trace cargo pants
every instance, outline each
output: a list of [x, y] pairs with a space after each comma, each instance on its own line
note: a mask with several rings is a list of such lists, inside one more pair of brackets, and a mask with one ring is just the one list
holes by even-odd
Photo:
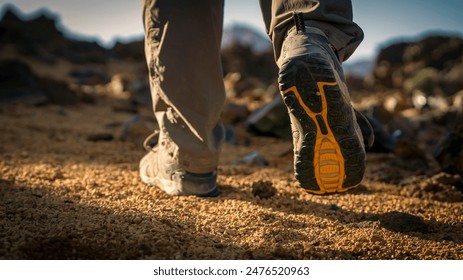
[[[160, 127], [176, 146], [174, 158], [178, 160], [179, 168], [194, 173], [209, 173], [217, 167], [223, 133], [220, 117], [225, 98], [220, 51], [223, 21], [224, 0], [143, 0], [143, 17], [145, 32], [145, 53], [149, 70], [151, 91], [155, 116]], [[278, 65], [281, 47], [287, 30], [293, 26], [293, 13], [303, 13], [306, 24], [322, 30], [336, 50], [341, 61], [346, 60], [354, 51], [363, 39], [363, 30], [353, 22], [351, 0], [260, 0], [260, 5], [267, 33], [273, 43], [275, 58]]]

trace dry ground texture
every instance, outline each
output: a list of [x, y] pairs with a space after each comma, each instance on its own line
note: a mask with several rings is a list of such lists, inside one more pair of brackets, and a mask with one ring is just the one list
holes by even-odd
[[[8, 104], [0, 106], [0, 258], [5, 259], [463, 259], [463, 203], [446, 198], [459, 195], [450, 191], [437, 193], [433, 186], [453, 180], [446, 175], [411, 177], [407, 185], [390, 179], [407, 175], [395, 155], [379, 154], [368, 154], [368, 168], [365, 180], [356, 191], [341, 195], [313, 196], [298, 188], [293, 178], [291, 143], [270, 138], [251, 138], [249, 146], [226, 144], [223, 150], [218, 181], [222, 193], [218, 198], [169, 197], [157, 188], [144, 186], [138, 178], [138, 161], [144, 154], [140, 142], [142, 136], [132, 132], [132, 141], [111, 140], [109, 136], [118, 134], [122, 123], [131, 117], [128, 113], [116, 112], [102, 100], [95, 105], [81, 104], [69, 107], [50, 105], [40, 107]], [[270, 162], [266, 166], [238, 161], [246, 154], [257, 151]]]

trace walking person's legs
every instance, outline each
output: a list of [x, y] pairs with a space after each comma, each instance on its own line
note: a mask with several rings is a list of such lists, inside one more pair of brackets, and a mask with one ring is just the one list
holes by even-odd
[[[276, 60], [280, 69], [279, 76], [280, 89], [290, 116], [293, 135], [295, 177], [308, 192], [316, 194], [342, 192], [357, 186], [363, 178], [365, 167], [365, 152], [362, 134], [356, 121], [356, 115], [351, 104], [340, 62], [349, 57], [363, 38], [362, 30], [352, 21], [352, 9], [350, 1], [261, 0], [261, 6], [267, 31], [273, 42]], [[160, 128], [158, 144], [140, 161], [140, 175], [144, 183], [157, 186], [172, 195], [188, 195], [211, 196], [218, 194], [216, 169], [223, 135], [223, 129], [219, 119], [225, 97], [220, 58], [220, 45], [222, 29], [223, 1], [194, 1], [144, 0], [145, 46], [155, 113]]]
[[208, 1], [170, 0], [144, 0], [145, 51], [149, 72], [154, 111], [160, 128], [158, 144], [150, 150], [140, 163], [140, 174], [143, 182], [160, 187], [168, 193], [174, 195], [188, 194], [199, 195], [217, 195], [216, 170], [223, 134], [220, 116], [225, 97], [220, 56], [220, 47], [222, 31], [223, 9], [223, 1], [212, 0]]

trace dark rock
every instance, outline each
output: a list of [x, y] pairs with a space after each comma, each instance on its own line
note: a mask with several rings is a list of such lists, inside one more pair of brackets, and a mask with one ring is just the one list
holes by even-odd
[[374, 70], [374, 76], [376, 80], [376, 84], [386, 87], [391, 88], [395, 86], [393, 80], [393, 74], [399, 66], [400, 67], [403, 63], [403, 56], [406, 49], [410, 44], [407, 42], [399, 42], [401, 43], [396, 43], [381, 49], [378, 55], [376, 60], [376, 64]]
[[232, 125], [245, 121], [249, 115], [249, 111], [245, 105], [236, 104], [232, 103], [227, 103], [224, 108], [222, 112], [222, 116], [221, 118], [224, 124], [227, 125]]
[[367, 86], [364, 77], [359, 77], [351, 75], [346, 74], [345, 76], [346, 80], [346, 83], [348, 87], [350, 92], [358, 91], [361, 90], [363, 90], [368, 87]]
[[387, 62], [389, 64], [393, 66], [402, 65], [404, 61], [403, 57], [406, 50], [409, 47], [410, 43], [408, 42], [396, 42], [398, 43], [393, 43], [381, 49], [378, 55], [376, 60], [376, 64], [379, 64], [383, 62]]
[[[127, 101], [126, 107], [135, 107], [139, 105], [146, 107], [152, 108], [152, 103], [149, 82], [147, 75], [139, 75], [143, 77], [143, 78], [138, 77], [134, 74], [119, 73], [112, 76], [111, 81], [105, 85], [105, 88], [109, 94], [117, 99]], [[104, 70], [102, 73], [104, 74]]]
[[245, 165], [262, 166], [266, 166], [269, 164], [267, 160], [261, 154], [257, 152], [251, 152], [251, 153], [244, 155], [241, 159], [233, 161], [232, 164], [236, 165], [240, 165], [244, 164]]
[[4, 60], [0, 62], [0, 102], [18, 102], [37, 104], [46, 103], [48, 99], [40, 84], [40, 81], [32, 71], [28, 65], [18, 60]]
[[[439, 71], [434, 68], [428, 67], [419, 70], [404, 81], [404, 85], [403, 86], [406, 94], [412, 94], [418, 91], [424, 94], [424, 98], [435, 95], [442, 94], [442, 93], [439, 87]], [[420, 106], [416, 104], [418, 102], [414, 102], [415, 107], [419, 108], [425, 105], [426, 102]]]
[[280, 95], [277, 95], [272, 101], [264, 105], [253, 112], [251, 114], [247, 120], [246, 124], [249, 131], [257, 135], [264, 136], [271, 136], [280, 138], [285, 139], [292, 139], [292, 136], [290, 122], [288, 114], [288, 110], [282, 99]]
[[[413, 77], [421, 70], [427, 68], [433, 68], [440, 75], [433, 77], [431, 91], [435, 92], [438, 84], [438, 92], [448, 95], [454, 94], [460, 87], [462, 82], [458, 74], [461, 73], [461, 69], [458, 65], [462, 63], [463, 55], [463, 38], [437, 34], [428, 36], [416, 42], [401, 42], [396, 44], [392, 44], [382, 49], [377, 58], [374, 71], [375, 83], [378, 87], [395, 88], [401, 88], [405, 81]], [[429, 80], [426, 81], [427, 89], [429, 89]]]
[[271, 48], [261, 52], [256, 52], [251, 46], [243, 44], [239, 42], [235, 42], [225, 47], [221, 51], [221, 55], [224, 74], [233, 73], [240, 73], [244, 79], [244, 77], [255, 77], [267, 84], [271, 83], [276, 80], [278, 71], [274, 58], [273, 51]]
[[452, 185], [456, 184], [462, 180], [461, 176], [457, 175], [453, 175], [442, 172], [442, 173], [437, 174], [431, 178], [439, 184]]
[[274, 188], [272, 183], [268, 181], [257, 181], [259, 182], [254, 182], [251, 187], [251, 190], [254, 196], [256, 196], [262, 199], [270, 198], [276, 194], [276, 189]]
[[122, 100], [116, 100], [113, 102], [112, 109], [115, 112], [122, 112], [126, 113], [135, 114], [139, 113], [136, 104], [134, 104], [128, 100], [120, 99]]
[[340, 209], [340, 207], [335, 204], [331, 204], [329, 208], [329, 210], [336, 211]]
[[69, 72], [69, 75], [75, 79], [76, 79], [77, 83], [81, 85], [92, 85], [105, 84], [109, 82], [110, 80], [109, 76], [104, 70], [91, 67], [93, 68], [82, 68], [74, 69]]
[[249, 146], [251, 142], [250, 136], [245, 127], [241, 124], [237, 124], [233, 126], [231, 125], [225, 125], [225, 142], [237, 145]]
[[458, 110], [461, 111], [463, 111], [463, 89], [459, 91], [451, 97], [452, 101], [451, 102], [453, 107]]
[[111, 133], [97, 133], [93, 134], [87, 135], [86, 140], [89, 141], [93, 142], [106, 141], [111, 141], [115, 138], [114, 137]]
[[432, 175], [439, 171], [438, 163], [434, 159], [431, 154], [418, 145], [416, 139], [401, 139], [396, 142], [394, 153], [397, 156], [398, 160], [395, 164], [399, 164], [401, 168], [405, 170], [412, 171], [415, 175], [430, 174]]
[[[51, 79], [47, 78], [42, 78], [41, 83], [42, 87], [46, 94], [50, 103], [54, 104], [65, 105], [75, 104], [78, 100], [77, 95], [70, 89], [68, 84], [64, 82]], [[82, 100], [89, 100], [88, 98]], [[84, 96], [81, 97], [85, 98]]]
[[133, 115], [124, 121], [121, 126], [115, 138], [120, 141], [126, 141], [137, 144], [139, 146], [143, 146], [144, 139], [149, 135], [152, 131], [146, 124], [144, 120], [142, 119], [140, 115]]
[[50, 103], [62, 105], [67, 105], [77, 103], [77, 95], [69, 88], [68, 84], [63, 82], [54, 80], [49, 78], [42, 78], [38, 76], [32, 71], [28, 65], [18, 60], [5, 60], [0, 62], [0, 102], [17, 102], [37, 104]]
[[78, 95], [78, 97], [79, 101], [88, 104], [95, 104], [97, 103], [97, 99], [96, 96], [88, 93], [83, 92], [79, 92]]
[[395, 145], [395, 140], [385, 129], [379, 121], [378, 120], [369, 118], [372, 127], [373, 127], [375, 139], [372, 146], [366, 151], [368, 152], [385, 153], [393, 152]]
[[224, 82], [226, 93], [227, 98], [232, 99], [236, 97], [240, 97], [247, 96], [253, 99], [258, 99], [262, 97], [266, 92], [265, 90], [266, 84], [259, 78], [247, 75], [237, 72], [229, 73], [224, 77]]
[[455, 65], [451, 68], [447, 72], [443, 74], [442, 81], [443, 87], [442, 85], [443, 90], [446, 95], [451, 95], [456, 93], [461, 90], [463, 90], [463, 61], [462, 59], [461, 63]]
[[[403, 55], [404, 63], [410, 65], [414, 64], [418, 68], [432, 67], [440, 71], [443, 70], [457, 62], [463, 53], [463, 39], [456, 37], [441, 35], [431, 35], [414, 43], [407, 47]], [[405, 74], [416, 72], [416, 68], [412, 67], [409, 66]]]
[[437, 174], [430, 178], [423, 176], [412, 176], [405, 179], [400, 182], [400, 195], [403, 196], [447, 202], [459, 202], [463, 201], [463, 183], [459, 175], [453, 175], [442, 172]]
[[152, 108], [152, 98], [150, 90], [149, 79], [148, 81], [147, 75], [143, 75], [143, 78], [139, 79], [132, 80], [128, 85], [127, 89], [130, 93], [130, 99], [133, 104], [140, 105], [147, 107]]
[[436, 146], [435, 157], [441, 166], [443, 170], [451, 174], [458, 174], [463, 177], [463, 112], [461, 112], [457, 115], [454, 128], [446, 135], [442, 138], [440, 143]]
[[[395, 140], [386, 130], [380, 122], [374, 117], [365, 113], [361, 113], [365, 118], [364, 120], [357, 112], [357, 121], [361, 129], [362, 133], [365, 143], [365, 147], [367, 148], [367, 152], [384, 153], [388, 153], [394, 151]], [[371, 138], [371, 133], [373, 133], [374, 139], [368, 139]], [[369, 125], [365, 122], [368, 121]], [[371, 128], [374, 131], [370, 131]]]
[[401, 212], [393, 211], [395, 212], [390, 212], [379, 215], [379, 224], [381, 227], [391, 231], [405, 233], [411, 232], [426, 233], [428, 232], [428, 224], [421, 218], [417, 216], [410, 214]]

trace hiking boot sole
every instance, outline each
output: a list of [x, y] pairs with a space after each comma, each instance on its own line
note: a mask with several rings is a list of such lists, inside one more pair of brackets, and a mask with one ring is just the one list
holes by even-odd
[[199, 192], [196, 187], [186, 186], [181, 186], [177, 183], [170, 180], [158, 178], [149, 178], [141, 176], [142, 182], [149, 186], [157, 187], [169, 195], [174, 196], [178, 196], [191, 195], [201, 197], [217, 197], [220, 193], [219, 188], [217, 187], [209, 188], [205, 189], [204, 186]]
[[284, 62], [280, 68], [279, 79], [280, 88], [284, 102], [292, 115], [293, 137], [300, 139], [294, 148], [295, 153], [294, 158], [295, 177], [306, 191], [313, 194], [325, 194], [343, 192], [356, 187], [363, 178], [365, 167], [365, 154], [363, 142], [355, 128], [356, 122], [351, 104], [344, 96], [348, 96], [347, 89], [329, 59], [321, 53], [313, 53], [294, 57]]

